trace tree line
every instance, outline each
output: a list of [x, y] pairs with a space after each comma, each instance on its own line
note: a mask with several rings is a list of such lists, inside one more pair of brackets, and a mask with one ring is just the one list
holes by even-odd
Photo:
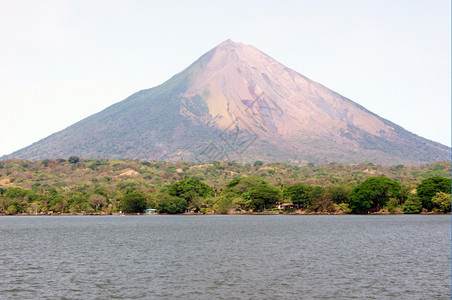
[[[301, 183], [285, 184], [281, 179], [271, 184], [257, 173], [244, 176], [233, 174], [231, 178], [226, 176], [227, 172], [218, 172], [208, 177], [209, 182], [200, 176], [181, 178], [183, 173], [191, 169], [197, 171], [198, 165], [190, 165], [186, 171], [170, 167], [160, 171], [159, 162], [121, 162], [125, 165], [119, 165], [107, 160], [82, 161], [74, 156], [66, 160], [42, 160], [38, 167], [33, 162], [19, 161], [6, 163], [0, 161], [0, 180], [19, 178], [19, 172], [23, 177], [22, 186], [9, 182], [8, 186], [0, 185], [0, 214], [10, 214], [83, 213], [87, 214], [134, 213], [141, 213], [147, 208], [155, 208], [160, 213], [174, 214], [187, 212], [200, 213], [211, 213], [288, 212], [302, 211], [309, 213], [373, 213], [381, 211], [397, 213], [446, 212], [451, 211], [451, 178], [433, 176], [425, 179], [416, 185], [407, 185], [385, 176], [370, 176], [357, 184], [310, 184], [308, 179]], [[252, 167], [259, 171], [266, 166], [256, 162]], [[228, 179], [217, 185], [214, 181], [223, 176]], [[226, 163], [218, 163], [216, 170], [220, 170]], [[104, 174], [114, 174], [115, 167], [119, 175], [115, 177]], [[74, 182], [69, 181], [78, 176], [82, 176]], [[279, 176], [275, 172], [269, 176]], [[18, 170], [27, 171], [21, 174]], [[97, 175], [88, 180], [93, 174]]]

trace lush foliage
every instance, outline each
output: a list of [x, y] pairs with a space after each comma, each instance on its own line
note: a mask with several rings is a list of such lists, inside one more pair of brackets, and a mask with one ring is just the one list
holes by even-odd
[[404, 204], [403, 209], [404, 213], [410, 214], [414, 214], [418, 213], [422, 211], [422, 203], [418, 196], [415, 194], [409, 194], [408, 198], [407, 199]]
[[[393, 212], [418, 213], [426, 210], [447, 211], [447, 198], [437, 192], [450, 193], [450, 163], [446, 162], [415, 167], [402, 165], [387, 167], [366, 163], [354, 166], [341, 164], [295, 166], [278, 163], [267, 164], [261, 163], [241, 165], [235, 162], [214, 162], [207, 164], [196, 164], [182, 161], [173, 163], [160, 161], [118, 160], [96, 159], [92, 161], [71, 156], [69, 159], [48, 159], [40, 161], [8, 160], [0, 162], [0, 214], [45, 214], [49, 213], [108, 214], [121, 211], [142, 213], [144, 208], [155, 208], [162, 213], [196, 212], [201, 213], [237, 213], [284, 210], [311, 213], [330, 213], [350, 212], [352, 207], [354, 212], [374, 211], [381, 209]], [[364, 182], [372, 177], [376, 177], [370, 181], [385, 182], [390, 179], [403, 187], [397, 195], [391, 189], [367, 203], [360, 195], [379, 195], [379, 188]], [[422, 202], [420, 198], [427, 194], [430, 200]], [[279, 209], [279, 203], [285, 203], [283, 207]]]
[[129, 193], [124, 195], [121, 200], [122, 208], [123, 206], [123, 211], [127, 213], [139, 213], [143, 212], [146, 208], [146, 200], [143, 194], [134, 191], [134, 192]]
[[68, 159], [69, 162], [73, 164], [78, 163], [80, 160], [81, 159], [77, 156], [70, 156]]
[[444, 212], [450, 212], [451, 210], [451, 194], [440, 192], [438, 192], [432, 199], [432, 203], [434, 208], [437, 208], [439, 211]]
[[355, 188], [351, 193], [349, 197], [350, 199], [350, 207], [353, 212], [358, 213], [362, 213], [370, 211], [377, 211], [384, 207], [390, 198], [397, 198], [400, 196], [401, 186], [398, 182], [386, 177], [371, 177], [366, 180]]
[[315, 187], [305, 184], [301, 184], [297, 185], [286, 186], [283, 193], [284, 199], [289, 200], [295, 205], [300, 208], [305, 209], [311, 206], [314, 201], [323, 194], [323, 190], [319, 187]]
[[432, 177], [427, 179], [422, 181], [422, 182], [417, 188], [417, 193], [420, 198], [422, 202], [423, 207], [431, 211], [433, 207], [432, 199], [438, 192], [449, 193], [451, 192], [451, 179], [446, 178], [442, 177]]
[[168, 194], [177, 198], [181, 198], [185, 200], [185, 202], [188, 207], [197, 211], [201, 207], [203, 199], [214, 194], [212, 188], [203, 182], [197, 179], [188, 178], [179, 181], [171, 185], [168, 189]]
[[158, 213], [164, 213], [173, 214], [182, 213], [186, 210], [188, 205], [186, 200], [182, 198], [171, 196], [166, 196], [164, 197], [158, 201], [157, 205], [157, 209]]
[[271, 186], [263, 180], [257, 177], [251, 176], [252, 177], [238, 178], [227, 184], [227, 195], [232, 198], [236, 198], [234, 202], [236, 209], [253, 210], [261, 211], [270, 208], [280, 200], [280, 191], [275, 187]]

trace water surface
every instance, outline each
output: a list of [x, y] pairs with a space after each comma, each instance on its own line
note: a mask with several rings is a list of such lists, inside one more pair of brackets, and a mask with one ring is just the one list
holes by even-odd
[[450, 299], [451, 265], [451, 217], [445, 215], [325, 216], [96, 216], [0, 217], [0, 298], [15, 299], [159, 299], [390, 299]]

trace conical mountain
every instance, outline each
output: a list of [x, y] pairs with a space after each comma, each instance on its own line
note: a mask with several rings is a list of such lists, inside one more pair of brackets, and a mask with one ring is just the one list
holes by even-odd
[[234, 160], [242, 162], [252, 162], [256, 160], [286, 162], [300, 164], [309, 162], [320, 163], [336, 162], [357, 163], [368, 161], [385, 164], [419, 164], [450, 159], [450, 148], [408, 132], [399, 126], [374, 114], [352, 101], [282, 65], [254, 47], [227, 40], [205, 54], [190, 66], [161, 85], [150, 89], [141, 91], [114, 105], [34, 144], [3, 158], [39, 159], [75, 155], [87, 158], [136, 158], [150, 160], [186, 160], [193, 161]]

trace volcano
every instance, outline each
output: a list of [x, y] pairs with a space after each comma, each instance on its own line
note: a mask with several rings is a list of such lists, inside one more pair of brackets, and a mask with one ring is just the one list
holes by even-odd
[[65, 129], [14, 153], [3, 157], [3, 159], [16, 158], [35, 160], [47, 158], [67, 157], [74, 155], [86, 158], [124, 158], [150, 160], [223, 161], [253, 162], [259, 160], [266, 162], [283, 162], [295, 164], [316, 163], [359, 163], [367, 161], [382, 164], [418, 164], [449, 160], [452, 149], [443, 145], [420, 137], [373, 113], [356, 103], [286, 67], [252, 46], [227, 40], [205, 54], [187, 68], [164, 83], [154, 88], [140, 91], [100, 112], [78, 122]]

